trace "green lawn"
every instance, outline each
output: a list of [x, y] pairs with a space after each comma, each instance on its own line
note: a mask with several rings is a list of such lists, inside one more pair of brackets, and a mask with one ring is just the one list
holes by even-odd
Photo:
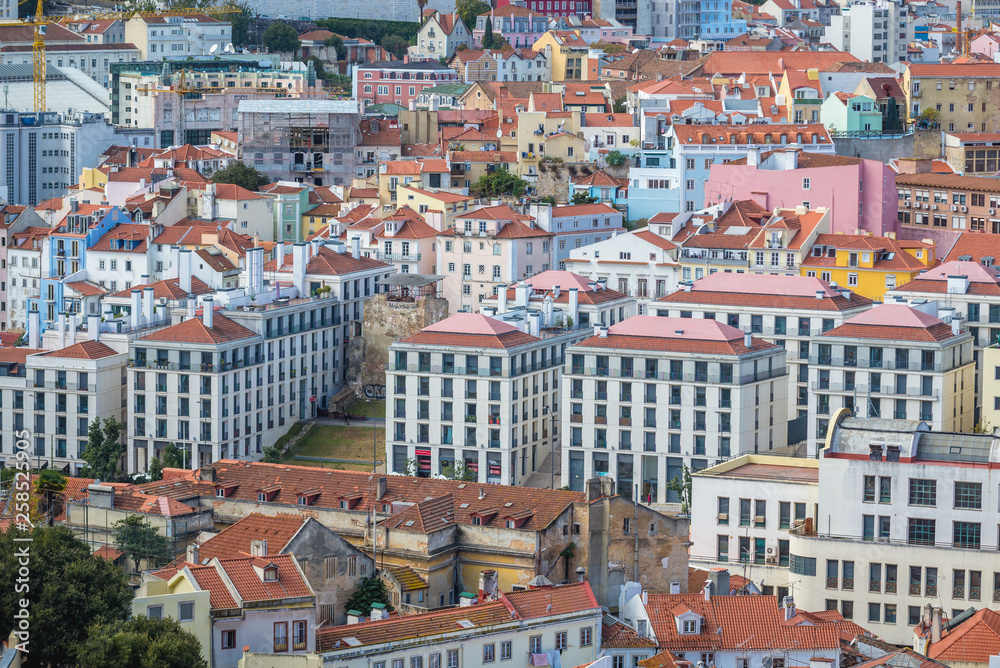
[[[371, 427], [316, 425], [289, 452], [284, 459], [283, 463], [293, 463], [298, 465], [321, 466], [351, 470], [371, 470], [371, 464], [355, 464], [336, 462], [314, 462], [306, 460], [296, 460], [294, 455], [325, 457], [341, 459], [371, 461], [373, 452], [373, 431]], [[383, 460], [385, 455], [385, 430], [377, 427], [375, 434], [377, 453], [379, 461]]]
[[373, 401], [358, 399], [348, 408], [347, 413], [354, 415], [362, 415], [368, 417], [374, 417], [385, 418], [385, 400]]
[[305, 422], [297, 422], [292, 425], [288, 432], [279, 438], [274, 444], [279, 449], [283, 448], [288, 441], [299, 433], [305, 425]]

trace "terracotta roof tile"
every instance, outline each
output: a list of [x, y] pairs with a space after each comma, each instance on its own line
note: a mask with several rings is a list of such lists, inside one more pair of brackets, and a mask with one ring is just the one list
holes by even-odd
[[956, 662], [967, 664], [987, 664], [992, 656], [1000, 653], [1000, 612], [988, 609], [980, 609], [968, 619], [960, 623], [956, 627], [947, 629], [939, 642], [930, 644], [927, 655], [932, 659], [952, 665]]
[[[314, 592], [299, 570], [292, 555], [270, 555], [265, 558], [248, 557], [219, 560], [219, 565], [233, 584], [244, 604], [251, 602], [269, 601], [289, 598], [314, 597]], [[278, 577], [276, 581], [263, 581], [255, 570], [254, 565], [273, 564], [278, 567]]]
[[689, 353], [712, 355], [740, 355], [775, 348], [773, 344], [758, 338], [752, 338], [750, 347], [744, 346], [744, 332], [714, 320], [649, 316], [633, 316], [609, 328], [606, 336], [595, 335], [575, 344], [584, 348], [592, 348]]
[[429, 584], [421, 578], [413, 569], [407, 566], [391, 566], [386, 568], [400, 584], [403, 591], [415, 591], [427, 588]]
[[239, 609], [239, 605], [233, 597], [216, 568], [209, 565], [204, 566], [192, 565], [188, 569], [200, 588], [210, 592], [210, 607], [214, 610], [226, 610]]
[[[153, 296], [157, 299], [163, 298], [173, 300], [186, 299], [189, 293], [185, 292], [180, 286], [180, 278], [172, 278], [155, 282], [148, 285], [136, 285], [131, 288], [114, 293], [111, 297], [130, 297], [131, 289], [143, 289], [150, 286], [154, 289]], [[196, 277], [192, 276], [191, 281], [191, 294], [196, 296], [210, 293], [214, 290], [200, 279]]]
[[252, 540], [266, 540], [267, 555], [279, 554], [301, 528], [307, 519], [304, 515], [279, 513], [273, 516], [256, 513], [251, 513], [222, 531], [199, 546], [199, 558], [215, 558], [224, 559], [242, 556], [241, 553], [249, 554]]
[[119, 354], [116, 350], [98, 341], [88, 340], [62, 349], [49, 352], [41, 353], [40, 356], [55, 358], [78, 359], [100, 359]]
[[178, 342], [186, 342], [208, 344], [215, 344], [258, 336], [253, 331], [220, 314], [216, 313], [213, 319], [213, 325], [211, 329], [206, 327], [201, 317], [191, 318], [180, 323], [163, 329], [139, 339], [145, 341]]

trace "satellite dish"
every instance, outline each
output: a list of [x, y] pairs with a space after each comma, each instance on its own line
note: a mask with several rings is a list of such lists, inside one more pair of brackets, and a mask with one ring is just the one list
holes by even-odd
[[502, 138], [503, 135], [502, 130], [503, 129], [498, 129], [496, 133], [497, 138]]
[[229, 53], [231, 54], [236, 52], [232, 43], [228, 43], [225, 47], [224, 49], [225, 53]]
[[218, 50], [219, 47], [218, 44], [213, 44], [210, 49], [210, 55], [214, 55]]

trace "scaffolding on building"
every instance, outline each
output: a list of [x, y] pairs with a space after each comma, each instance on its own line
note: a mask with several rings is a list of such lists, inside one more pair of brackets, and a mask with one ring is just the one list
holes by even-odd
[[349, 185], [355, 173], [355, 148], [360, 141], [359, 110], [357, 101], [308, 99], [285, 99], [281, 100], [242, 100], [238, 107], [240, 159], [276, 179], [313, 183], [317, 185]]

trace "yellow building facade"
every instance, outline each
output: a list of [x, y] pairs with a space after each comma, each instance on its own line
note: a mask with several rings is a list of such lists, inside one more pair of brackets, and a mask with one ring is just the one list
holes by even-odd
[[910, 281], [936, 262], [936, 248], [933, 241], [900, 241], [892, 237], [879, 237], [863, 235], [819, 234], [812, 246], [808, 257], [803, 260], [800, 269], [801, 275], [818, 277], [874, 300], [882, 301], [886, 292]]

